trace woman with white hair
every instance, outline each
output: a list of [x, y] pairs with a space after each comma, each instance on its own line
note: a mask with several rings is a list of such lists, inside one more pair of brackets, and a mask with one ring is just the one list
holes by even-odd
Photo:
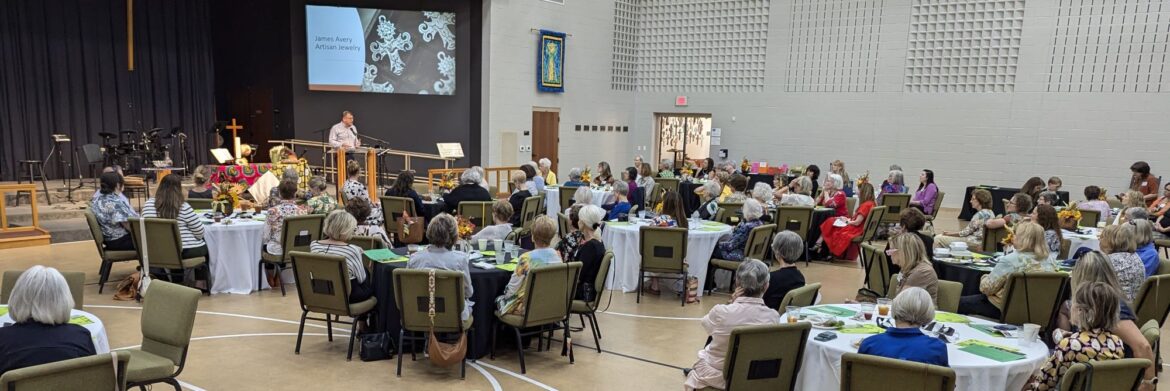
[[887, 179], [881, 183], [880, 192], [876, 199], [880, 205], [882, 195], [887, 194], [905, 194], [909, 189], [905, 186], [904, 179], [904, 173], [900, 170], [891, 170], [888, 175]]
[[581, 187], [585, 187], [590, 185], [582, 181], [582, 177], [583, 169], [575, 167], [570, 170], [569, 176], [569, 180], [564, 183], [563, 186]]
[[476, 171], [479, 177], [479, 184], [481, 187], [489, 192], [491, 191], [491, 187], [487, 180], [487, 176], [486, 172], [484, 168], [480, 166], [473, 166], [469, 169]]
[[525, 173], [519, 172], [513, 172], [510, 178], [510, 182], [514, 189], [508, 200], [514, 212], [510, 221], [514, 227], [519, 227], [521, 222], [521, 212], [526, 199], [533, 196], [529, 191], [529, 184], [532, 182], [527, 181]]
[[834, 216], [847, 216], [848, 212], [846, 204], [846, 194], [841, 190], [843, 182], [842, 176], [836, 174], [829, 174], [824, 183], [823, 191], [816, 200], [816, 205], [827, 207], [835, 210]]
[[350, 279], [349, 303], [355, 303], [364, 301], [373, 295], [373, 288], [370, 280], [367, 276], [362, 257], [363, 251], [360, 247], [348, 243], [357, 227], [357, 221], [351, 214], [344, 210], [335, 210], [327, 215], [322, 225], [322, 239], [310, 243], [310, 252], [343, 257], [345, 260]]
[[15, 324], [0, 328], [0, 375], [11, 370], [97, 354], [89, 330], [81, 326], [68, 323], [71, 317], [71, 310], [74, 304], [70, 290], [65, 279], [56, 269], [37, 265], [25, 271], [17, 280], [9, 297], [8, 311]]
[[673, 162], [669, 159], [662, 159], [658, 166], [658, 172], [657, 176], [660, 178], [675, 178], [675, 175], [673, 167]]
[[541, 158], [538, 163], [539, 165], [539, 171], [544, 180], [545, 184], [558, 184], [557, 176], [555, 172], [551, 170], [551, 160], [547, 158]]
[[772, 240], [771, 246], [776, 262], [780, 267], [770, 273], [770, 281], [766, 292], [763, 297], [767, 307], [779, 310], [779, 306], [786, 294], [790, 291], [804, 286], [806, 282], [804, 277], [795, 263], [802, 256], [805, 249], [804, 240], [794, 232], [785, 230], [777, 233]]
[[701, 325], [711, 338], [710, 343], [698, 352], [698, 359], [691, 369], [684, 369], [687, 378], [684, 384], [686, 391], [707, 388], [724, 389], [726, 385], [722, 371], [729, 347], [729, 336], [735, 328], [746, 326], [780, 324], [779, 313], [766, 305], [762, 297], [769, 287], [768, 266], [758, 260], [750, 259], [741, 263], [736, 272], [737, 287], [729, 304], [715, 305], [701, 321]]
[[556, 249], [563, 259], [575, 255], [579, 246], [585, 242], [583, 233], [578, 230], [579, 220], [579, 213], [582, 208], [591, 204], [592, 196], [592, 190], [588, 187], [578, 187], [573, 196], [573, 202], [565, 213], [569, 220], [569, 232], [563, 235], [563, 239], [558, 242]]
[[695, 193], [700, 197], [701, 203], [697, 210], [700, 218], [706, 220], [713, 220], [716, 216], [718, 209], [718, 198], [722, 190], [721, 185], [715, 180], [709, 180], [701, 186], [695, 189]]
[[450, 214], [455, 214], [459, 203], [465, 201], [492, 201], [492, 197], [488, 190], [479, 185], [483, 178], [481, 173], [473, 167], [470, 169], [464, 170], [460, 177], [460, 184], [443, 197], [444, 207], [444, 211]]
[[712, 257], [725, 260], [734, 261], [742, 261], [744, 258], [744, 248], [751, 230], [763, 224], [761, 218], [764, 213], [764, 209], [760, 203], [753, 199], [749, 199], [744, 202], [742, 209], [743, 219], [735, 228], [730, 235], [723, 237], [716, 246], [714, 253]]
[[521, 166], [522, 171], [525, 173], [529, 192], [533, 195], [537, 195], [544, 190], [545, 184], [546, 183], [540, 172], [538, 165], [535, 162], [531, 161]]
[[768, 206], [772, 205], [774, 200], [774, 191], [771, 186], [764, 182], [757, 182], [751, 191], [751, 197], [763, 205]]
[[811, 189], [813, 188], [811, 179], [807, 176], [801, 176], [792, 180], [786, 187], [782, 187], [775, 190], [773, 196], [779, 200], [780, 206], [806, 206], [811, 207], [815, 206], [816, 202], [810, 195]]
[[430, 244], [426, 249], [412, 255], [407, 264], [407, 269], [427, 269], [448, 270], [464, 273], [463, 281], [465, 297], [464, 307], [461, 313], [461, 319], [466, 320], [471, 316], [474, 303], [472, 299], [474, 292], [469, 270], [469, 254], [459, 251], [453, 251], [452, 247], [458, 240], [457, 221], [453, 216], [443, 213], [432, 219], [426, 229], [426, 236]]
[[606, 252], [605, 246], [600, 240], [600, 227], [606, 212], [596, 205], [584, 205], [578, 213], [577, 229], [581, 234], [580, 242], [574, 254], [562, 254], [562, 258], [569, 262], [581, 262], [582, 266], [577, 285], [576, 300], [583, 300], [587, 297], [593, 298], [603, 287], [594, 286], [600, 268], [601, 262]]
[[900, 292], [891, 303], [891, 312], [896, 327], [888, 328], [884, 333], [871, 336], [862, 341], [858, 349], [859, 353], [917, 362], [945, 367], [949, 366], [946, 343], [939, 339], [923, 334], [920, 328], [932, 322], [935, 316], [934, 302], [930, 294], [922, 288], [912, 287]]

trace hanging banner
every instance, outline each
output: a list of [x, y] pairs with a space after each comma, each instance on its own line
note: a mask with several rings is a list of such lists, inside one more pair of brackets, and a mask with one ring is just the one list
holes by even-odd
[[565, 42], [566, 34], [540, 29], [538, 45], [538, 79], [538, 91], [549, 92], [564, 93], [563, 69], [565, 54]]

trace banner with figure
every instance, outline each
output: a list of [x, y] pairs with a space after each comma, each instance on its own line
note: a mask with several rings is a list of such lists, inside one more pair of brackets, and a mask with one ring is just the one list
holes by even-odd
[[545, 92], [564, 92], [564, 78], [565, 38], [567, 34], [540, 29], [538, 45], [538, 90]]

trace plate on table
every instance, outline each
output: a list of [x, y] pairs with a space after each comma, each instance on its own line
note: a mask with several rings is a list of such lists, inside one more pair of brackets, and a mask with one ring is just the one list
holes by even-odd
[[469, 261], [474, 261], [480, 259], [484, 257], [483, 254], [478, 251], [472, 251], [469, 255]]

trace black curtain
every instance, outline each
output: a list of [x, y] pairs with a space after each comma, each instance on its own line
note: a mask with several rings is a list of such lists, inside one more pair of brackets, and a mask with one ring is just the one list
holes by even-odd
[[[214, 81], [208, 0], [133, 0], [133, 14], [135, 71], [127, 71], [127, 0], [4, 0], [0, 6], [0, 161], [1, 177], [7, 180], [14, 178], [18, 160], [44, 160], [52, 145], [50, 135], [56, 133], [69, 135], [73, 141], [66, 145], [70, 154], [86, 143], [102, 144], [99, 132], [115, 133], [123, 129], [140, 131], [158, 127], [168, 130], [179, 126], [186, 135], [193, 165], [205, 160], [214, 118]], [[57, 177], [57, 163], [54, 159], [47, 162], [46, 172], [52, 177]], [[172, 149], [171, 156], [177, 167], [181, 160], [180, 152]], [[85, 157], [79, 151], [79, 164]]]

